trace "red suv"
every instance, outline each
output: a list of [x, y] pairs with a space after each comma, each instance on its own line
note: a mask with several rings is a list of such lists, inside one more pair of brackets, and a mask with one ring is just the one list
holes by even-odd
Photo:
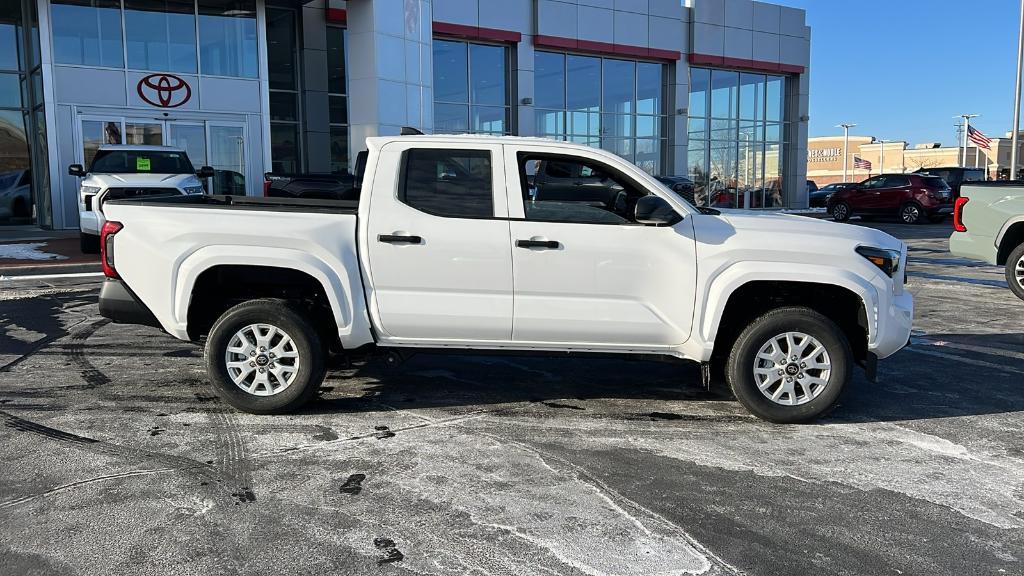
[[903, 223], [910, 224], [922, 223], [926, 220], [935, 223], [940, 222], [953, 211], [952, 191], [943, 178], [921, 174], [883, 174], [864, 181], [849, 188], [837, 191], [828, 200], [827, 209], [835, 221], [844, 222], [854, 215], [870, 216], [898, 216]]

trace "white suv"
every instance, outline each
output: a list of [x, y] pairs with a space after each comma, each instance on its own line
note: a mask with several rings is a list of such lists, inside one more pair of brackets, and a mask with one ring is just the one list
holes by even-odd
[[213, 176], [213, 169], [205, 166], [196, 172], [185, 151], [176, 147], [143, 145], [103, 145], [97, 151], [87, 172], [80, 163], [69, 165], [69, 174], [81, 178], [79, 194], [79, 206], [81, 249], [83, 253], [99, 253], [99, 235], [105, 221], [102, 209], [103, 203], [107, 200], [154, 196], [195, 195], [203, 194], [204, 188], [200, 179]]

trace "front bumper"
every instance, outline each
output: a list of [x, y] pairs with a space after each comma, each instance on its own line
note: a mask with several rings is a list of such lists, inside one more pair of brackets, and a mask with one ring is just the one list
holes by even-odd
[[99, 235], [106, 220], [103, 214], [97, 211], [93, 210], [88, 211], [80, 210], [79, 214], [80, 226], [80, 231], [86, 234]]
[[99, 297], [99, 310], [100, 314], [116, 323], [129, 324], [136, 324], [150, 326], [161, 327], [154, 315], [122, 281], [118, 279], [106, 278], [102, 286]]
[[876, 312], [877, 316], [876, 320], [877, 334], [873, 342], [869, 343], [868, 351], [875, 354], [879, 359], [885, 358], [904, 348], [909, 340], [912, 328], [914, 307], [912, 294], [905, 291], [899, 295], [892, 295], [887, 299], [879, 302]]

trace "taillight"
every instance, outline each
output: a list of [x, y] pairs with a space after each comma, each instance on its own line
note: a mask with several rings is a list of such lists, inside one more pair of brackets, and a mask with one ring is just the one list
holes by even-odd
[[953, 227], [956, 232], [966, 232], [967, 229], [963, 222], [963, 209], [965, 205], [969, 200], [969, 197], [960, 196], [954, 201], [953, 218]]
[[270, 180], [264, 180], [263, 185], [263, 196], [267, 198], [270, 188], [271, 184]]
[[100, 240], [101, 258], [102, 267], [104, 275], [109, 278], [119, 278], [114, 265], [114, 235], [124, 227], [120, 222], [112, 221], [106, 221], [101, 230]]

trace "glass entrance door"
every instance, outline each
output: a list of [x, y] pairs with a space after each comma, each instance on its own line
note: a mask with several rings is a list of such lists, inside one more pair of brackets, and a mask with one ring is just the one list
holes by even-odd
[[160, 121], [153, 121], [126, 119], [124, 132], [125, 136], [125, 144], [140, 145], [164, 145], [164, 122]]
[[208, 124], [209, 146], [209, 165], [214, 168], [215, 174], [213, 178], [212, 194], [246, 195], [245, 173], [246, 171], [244, 126], [240, 124], [215, 123], [211, 122]]
[[168, 121], [167, 145], [184, 149], [194, 167], [197, 169], [207, 164], [207, 152], [205, 128], [204, 123], [191, 123]]

